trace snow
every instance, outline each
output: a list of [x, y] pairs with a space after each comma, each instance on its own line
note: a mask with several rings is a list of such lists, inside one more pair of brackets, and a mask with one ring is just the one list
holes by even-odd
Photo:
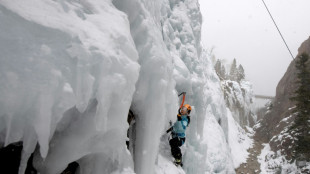
[[230, 80], [223, 80], [221, 81], [222, 87], [225, 91], [225, 98], [228, 106], [233, 114], [232, 115], [237, 122], [243, 127], [249, 126], [254, 123], [250, 123], [250, 121], [255, 122], [257, 121], [256, 115], [254, 115], [254, 94], [253, 90], [252, 85], [249, 81], [243, 80], [239, 82]]
[[295, 106], [288, 108], [288, 110], [291, 110], [297, 107]]
[[261, 173], [264, 174], [270, 174], [279, 171], [282, 173], [292, 174], [294, 173], [295, 174], [297, 170], [297, 168], [295, 164], [291, 164], [287, 161], [283, 155], [282, 157], [279, 151], [278, 154], [276, 154], [272, 151], [271, 150], [269, 144], [263, 144], [264, 146], [260, 155], [259, 157], [258, 155], [258, 160], [261, 165]]
[[155, 170], [157, 174], [185, 174], [184, 170], [180, 167], [175, 166], [172, 162], [171, 164], [171, 158], [170, 160], [166, 158], [161, 155], [158, 155], [158, 164], [156, 170]]
[[239, 167], [242, 163], [246, 163], [249, 153], [246, 151], [253, 146], [253, 141], [250, 137], [254, 136], [253, 135], [253, 131], [252, 133], [246, 133], [244, 129], [242, 129], [238, 123], [234, 120], [230, 112], [230, 110], [227, 110], [228, 121], [229, 125], [229, 139], [228, 137], [229, 144], [231, 148], [231, 153], [233, 158], [234, 166], [235, 168]]
[[291, 117], [292, 117], [292, 115], [288, 115], [290, 116], [284, 118], [279, 122], [286, 122], [286, 124]]
[[[297, 167], [299, 162], [288, 160], [287, 156], [285, 155], [286, 151], [291, 150], [293, 151], [292, 146], [294, 142], [295, 137], [288, 133], [289, 128], [291, 124], [288, 124], [280, 133], [272, 137], [269, 143], [268, 144], [264, 144], [264, 148], [258, 158], [260, 163], [261, 163], [261, 170], [263, 174], [269, 174], [279, 172], [288, 174], [305, 173], [301, 171], [303, 170], [310, 169], [310, 163], [308, 162], [303, 162], [305, 163], [301, 167]], [[275, 151], [271, 150], [270, 145], [271, 143], [275, 144], [276, 143], [279, 150]], [[293, 116], [291, 115], [283, 119], [279, 122], [286, 122]], [[286, 150], [285, 151], [285, 146], [288, 146]], [[290, 143], [289, 146], [285, 144]]]
[[[279, 172], [281, 173], [290, 174], [302, 173], [299, 168], [298, 169], [295, 161], [292, 162], [292, 163], [286, 160], [285, 156], [280, 153], [282, 152], [278, 151], [276, 153], [272, 151], [271, 152], [270, 146], [269, 144], [263, 144], [264, 146], [261, 153], [258, 157], [258, 160], [261, 165], [261, 174], [271, 174]], [[308, 161], [303, 169], [310, 169], [310, 164]]]
[[[211, 166], [211, 173], [234, 173], [234, 170], [232, 164], [232, 160], [229, 154], [229, 148], [226, 143], [226, 138], [225, 140], [224, 132], [218, 127], [220, 127], [217, 123], [217, 121], [213, 118], [215, 117], [210, 117], [205, 121], [210, 125], [205, 127], [205, 132], [207, 132], [207, 136], [206, 134], [204, 139], [207, 144], [207, 157], [208, 157], [207, 161], [211, 162], [210, 168]], [[213, 140], [210, 143], [209, 140]], [[225, 169], [227, 170], [222, 170]]]
[[[163, 0], [156, 2], [151, 1], [125, 0], [82, 1], [74, 0], [52, 1], [46, 0], [25, 0], [23, 1], [0, 1], [0, 51], [2, 55], [0, 59], [0, 144], [5, 146], [14, 142], [23, 141], [23, 150], [19, 173], [24, 174], [29, 156], [34, 153], [34, 165], [39, 173], [53, 174], [60, 173], [74, 160], [80, 165], [79, 173], [86, 174], [111, 173], [115, 174], [174, 173], [235, 173], [234, 167], [246, 158], [245, 148], [249, 147], [250, 142], [239, 128], [226, 107], [219, 80], [214, 70], [209, 56], [200, 43], [202, 19], [197, 1]], [[188, 129], [186, 143], [182, 148], [184, 168], [174, 166], [165, 130], [169, 128], [169, 120], [175, 121], [179, 103], [177, 93], [187, 92], [185, 103], [192, 105], [191, 122]], [[133, 111], [136, 117], [136, 138], [134, 151], [128, 151], [125, 144], [128, 125], [126, 121], [129, 109]], [[244, 137], [242, 142], [237, 141], [239, 137]], [[239, 156], [233, 157], [233, 155], [239, 152]]]

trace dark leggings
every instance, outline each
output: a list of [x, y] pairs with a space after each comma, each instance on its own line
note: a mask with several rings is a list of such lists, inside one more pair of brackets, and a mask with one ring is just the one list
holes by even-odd
[[182, 155], [180, 147], [184, 144], [185, 140], [185, 138], [181, 138], [175, 137], [176, 138], [172, 138], [169, 142], [169, 143], [171, 147], [171, 152], [172, 156], [176, 159], [181, 159], [182, 157]]

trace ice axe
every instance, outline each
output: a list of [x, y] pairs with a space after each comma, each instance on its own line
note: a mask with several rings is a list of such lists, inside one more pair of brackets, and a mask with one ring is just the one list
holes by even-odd
[[180, 110], [182, 108], [184, 103], [185, 99], [186, 92], [183, 92], [179, 94], [178, 97], [181, 97], [179, 96], [183, 95], [182, 102], [180, 106]]
[[[179, 98], [182, 94], [183, 95], [182, 102], [180, 106], [179, 113], [180, 115], [180, 110], [183, 106], [185, 99], [186, 92], [183, 92], [178, 95]], [[166, 132], [166, 133], [170, 133], [168, 132], [172, 131], [172, 122], [170, 119], [169, 123], [170, 127]], [[168, 138], [168, 142], [170, 139], [170, 135]]]

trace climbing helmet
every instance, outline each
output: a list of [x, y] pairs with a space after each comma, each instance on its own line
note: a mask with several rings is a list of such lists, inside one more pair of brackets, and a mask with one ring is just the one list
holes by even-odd
[[189, 114], [191, 110], [191, 106], [189, 104], [185, 104], [181, 109], [188, 112]]

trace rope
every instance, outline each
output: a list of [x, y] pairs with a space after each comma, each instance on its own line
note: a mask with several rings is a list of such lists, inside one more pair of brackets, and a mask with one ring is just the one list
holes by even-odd
[[288, 50], [293, 60], [294, 60], [294, 57], [287, 44], [284, 38], [277, 25], [268, 8], [265, 2], [263, 1], [265, 0], [262, 0], [263, 3], [271, 18], [278, 31], [280, 35]]

